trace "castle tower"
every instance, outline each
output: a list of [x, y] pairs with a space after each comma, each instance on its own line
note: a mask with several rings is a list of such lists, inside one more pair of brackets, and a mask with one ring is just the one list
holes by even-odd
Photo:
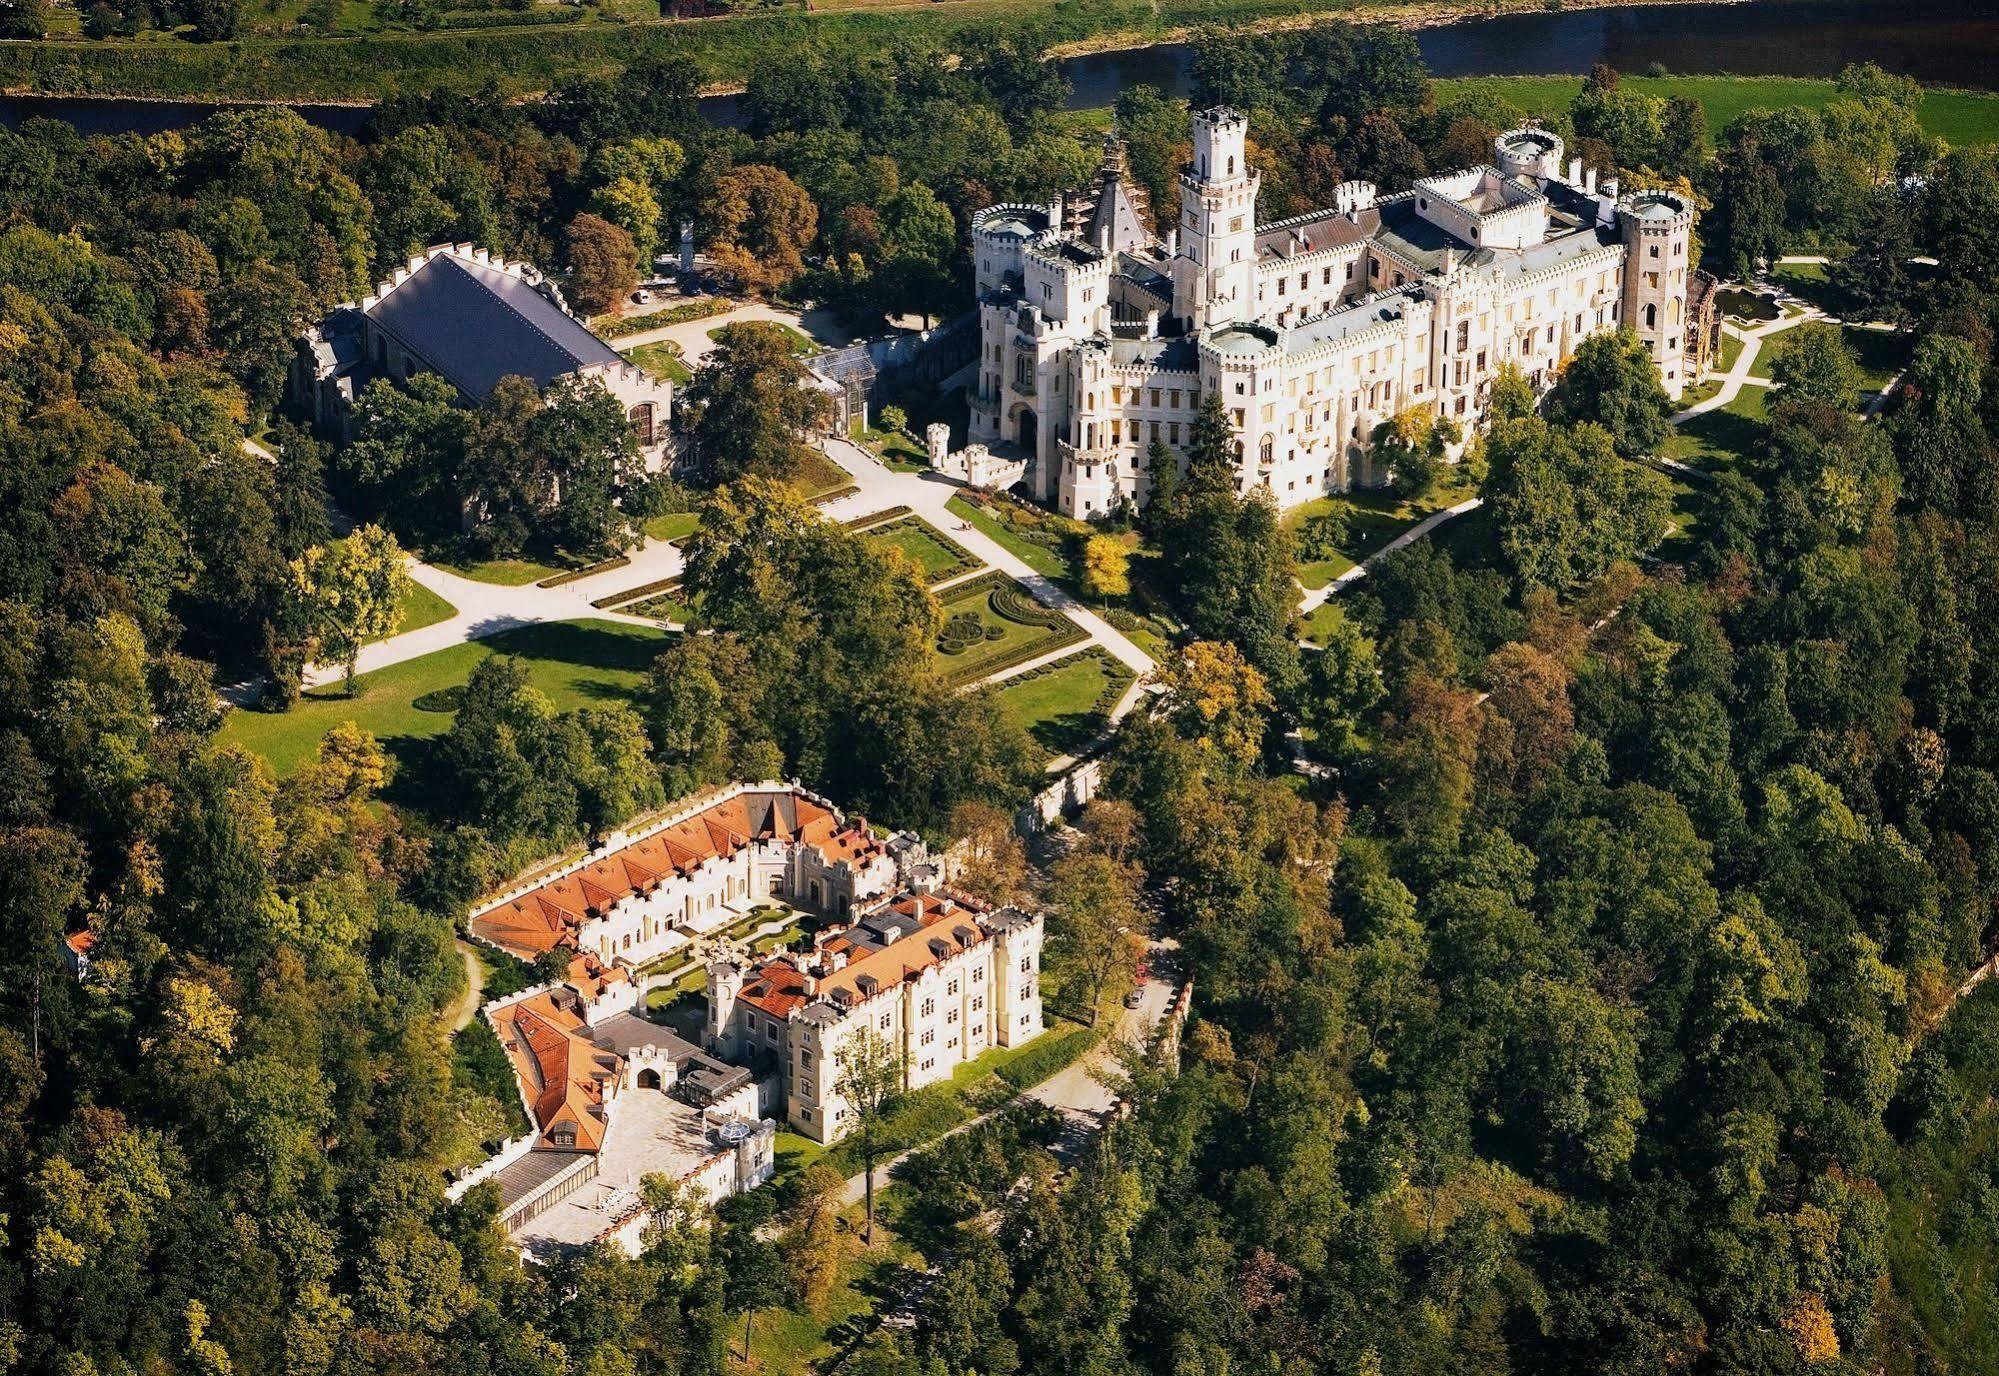
[[1622, 199], [1617, 206], [1618, 229], [1628, 251], [1624, 266], [1621, 318], [1645, 342], [1669, 397], [1680, 398], [1687, 382], [1686, 339], [1689, 262], [1695, 213], [1691, 204], [1677, 193], [1650, 189]]
[[734, 1021], [735, 1006], [743, 986], [743, 970], [732, 960], [720, 959], [710, 963], [707, 969], [708, 1008], [705, 1041], [708, 1050], [726, 1058], [733, 1058], [738, 1052]]
[[1543, 183], [1562, 180], [1563, 141], [1555, 134], [1532, 123], [1498, 135], [1495, 141], [1495, 167], [1510, 176], [1526, 177]]
[[1254, 310], [1256, 203], [1261, 176], [1249, 167], [1246, 155], [1247, 116], [1224, 106], [1193, 115], [1193, 161], [1180, 175], [1182, 212], [1178, 255], [1174, 260], [1175, 312], [1194, 329], [1251, 317]]

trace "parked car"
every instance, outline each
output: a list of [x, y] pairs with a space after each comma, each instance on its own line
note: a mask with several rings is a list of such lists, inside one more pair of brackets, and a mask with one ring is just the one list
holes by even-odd
[[650, 290], [642, 288], [633, 293], [632, 300], [635, 304], [648, 304], [652, 299], [652, 294]]
[[1143, 987], [1134, 987], [1124, 996], [1123, 1006], [1128, 1009], [1133, 1009], [1138, 1007], [1142, 1004], [1144, 997]]

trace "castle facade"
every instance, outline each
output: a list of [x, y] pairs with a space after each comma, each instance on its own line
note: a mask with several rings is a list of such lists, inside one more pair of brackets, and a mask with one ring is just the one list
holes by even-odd
[[1669, 395], [1679, 396], [1707, 355], [1687, 310], [1695, 208], [1673, 191], [1620, 192], [1616, 179], [1596, 180], [1550, 131], [1528, 126], [1498, 136], [1492, 164], [1420, 179], [1409, 191], [1384, 197], [1367, 181], [1342, 184], [1332, 208], [1269, 224], [1256, 222], [1259, 176], [1246, 159], [1247, 117], [1224, 107], [1193, 116], [1193, 161], [1181, 172], [1179, 223], [1154, 235], [1114, 156], [1089, 191], [1045, 206], [993, 205], [973, 217], [973, 254], [981, 324], [981, 360], [970, 404], [970, 440], [1024, 453], [1035, 497], [1084, 520], [1149, 496], [1148, 447], [1158, 439], [1182, 466], [1203, 397], [1220, 394], [1232, 424], [1239, 490], [1266, 489], [1281, 508], [1386, 478], [1368, 465], [1375, 426], [1412, 407], [1429, 408], [1468, 431], [1481, 421], [1494, 374], [1508, 363], [1545, 389], [1583, 338], [1627, 325], [1646, 343]]

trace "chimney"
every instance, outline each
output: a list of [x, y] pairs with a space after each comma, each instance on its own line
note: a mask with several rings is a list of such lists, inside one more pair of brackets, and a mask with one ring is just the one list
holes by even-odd
[[1583, 159], [1579, 156], [1575, 156], [1569, 159], [1567, 180], [1570, 185], [1576, 185], [1580, 183], [1582, 177]]
[[1582, 187], [1587, 194], [1594, 195], [1596, 191], [1597, 177], [1597, 170], [1590, 167], [1584, 174], [1582, 182]]

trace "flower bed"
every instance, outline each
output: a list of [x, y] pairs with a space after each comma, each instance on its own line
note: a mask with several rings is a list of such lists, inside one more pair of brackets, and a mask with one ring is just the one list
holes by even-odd
[[723, 298], [710, 297], [687, 302], [643, 314], [602, 321], [594, 327], [602, 338], [614, 339], [669, 326], [700, 320], [727, 313], [736, 308], [736, 302]]
[[549, 588], [571, 583], [604, 572], [627, 566], [632, 562], [626, 555], [617, 555], [610, 558], [582, 567], [537, 580], [536, 587]]

